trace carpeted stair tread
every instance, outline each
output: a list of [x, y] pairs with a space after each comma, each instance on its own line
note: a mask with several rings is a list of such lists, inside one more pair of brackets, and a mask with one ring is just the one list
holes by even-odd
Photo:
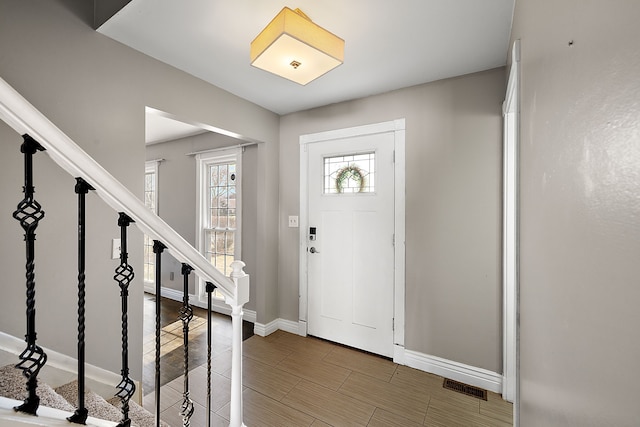
[[[40, 399], [40, 405], [74, 413], [78, 403], [78, 381], [76, 380], [54, 389], [46, 383], [39, 382], [37, 392]], [[89, 416], [109, 421], [118, 422], [122, 421], [121, 402], [116, 396], [108, 400], [88, 389], [85, 393], [85, 406], [88, 410]], [[23, 400], [27, 397], [26, 378], [22, 375], [22, 371], [11, 364], [0, 368], [0, 396], [16, 400]], [[155, 416], [134, 401], [129, 401], [129, 416], [132, 421], [132, 427], [155, 427]], [[161, 421], [161, 427], [171, 427], [166, 422]]]
[[[133, 423], [134, 423], [140, 427], [155, 427], [155, 416], [144, 408], [133, 401], [129, 401], [129, 416]], [[121, 405], [121, 401], [118, 397], [114, 397], [106, 401], [116, 407], [120, 411]], [[170, 427], [170, 425], [165, 422], [161, 420], [160, 425], [163, 427]]]
[[[7, 365], [0, 368], [0, 395], [4, 397], [16, 400], [24, 400], [28, 395], [26, 387], [26, 378], [22, 375], [22, 371], [13, 365]], [[64, 398], [58, 394], [47, 384], [38, 382], [37, 393], [40, 399], [40, 405], [70, 412], [74, 412], [75, 408]]]
[[[108, 403], [105, 399], [94, 392], [90, 391], [85, 391], [85, 406], [88, 411], [89, 416], [109, 421], [120, 422], [122, 418], [122, 415], [120, 411], [112, 405]], [[78, 383], [77, 380], [56, 388], [55, 391], [70, 403], [77, 406], [78, 404]]]

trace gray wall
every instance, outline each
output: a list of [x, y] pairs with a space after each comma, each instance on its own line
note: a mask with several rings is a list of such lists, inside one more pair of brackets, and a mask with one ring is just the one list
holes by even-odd
[[640, 101], [640, 2], [628, 0], [593, 1], [517, 0], [511, 39], [520, 38], [522, 47], [521, 158], [521, 180], [520, 351], [521, 426], [638, 426], [640, 422], [639, 385], [640, 336], [638, 332], [640, 291]]
[[[148, 145], [146, 149], [146, 160], [163, 159], [158, 168], [158, 213], [169, 225], [177, 231], [190, 243], [195, 246], [195, 237], [197, 217], [196, 196], [196, 163], [195, 156], [186, 154], [215, 148], [228, 147], [242, 143], [242, 141], [211, 132], [162, 143]], [[242, 157], [242, 253], [241, 260], [246, 263], [245, 272], [256, 278], [257, 214], [257, 161], [258, 147], [254, 145], [245, 147]], [[183, 280], [181, 276], [181, 264], [170, 256], [162, 261], [162, 287], [183, 291]], [[250, 302], [244, 307], [255, 310], [256, 280], [250, 284]], [[196, 293], [195, 285], [197, 281], [195, 274], [191, 274], [189, 288], [191, 295]], [[174, 272], [174, 280], [170, 280], [170, 272]]]
[[[0, 75], [132, 191], [142, 197], [145, 154], [144, 137], [145, 105], [265, 142], [260, 149], [262, 156], [277, 166], [278, 116], [120, 44], [92, 30], [93, 2], [75, 1], [28, 0], [0, 2]], [[74, 179], [62, 172], [42, 153], [37, 158], [36, 195], [46, 209], [46, 217], [37, 232], [37, 326], [39, 344], [73, 356], [76, 348], [75, 316], [76, 251]], [[119, 373], [120, 331], [119, 292], [112, 278], [116, 262], [110, 259], [110, 240], [119, 235], [116, 224], [117, 216], [95, 196], [89, 196], [89, 230], [87, 271], [88, 325], [87, 362]], [[0, 330], [18, 337], [24, 336], [24, 253], [21, 228], [10, 216], [21, 197], [22, 164], [19, 154], [20, 136], [0, 122], [0, 140], [2, 145], [0, 191], [0, 264], [3, 268], [3, 296], [0, 302]], [[276, 265], [277, 198], [261, 198], [257, 208], [260, 218], [256, 235], [264, 258], [257, 263], [256, 286], [275, 294], [277, 287], [274, 268], [268, 268], [261, 274], [259, 265]], [[131, 289], [130, 332], [132, 375], [140, 379], [142, 366], [142, 277], [139, 273]], [[260, 193], [277, 196], [278, 178], [258, 165]], [[131, 261], [137, 271], [142, 271], [142, 236], [133, 226], [132, 241]], [[256, 310], [263, 310], [265, 303], [255, 300]]]
[[287, 216], [299, 213], [299, 135], [397, 119], [406, 117], [406, 348], [501, 373], [501, 144], [502, 128], [501, 107], [505, 86], [504, 67], [493, 70], [395, 91], [381, 95], [283, 116], [281, 120], [280, 181], [280, 230], [279, 273], [281, 318], [298, 320], [298, 229], [287, 227]]

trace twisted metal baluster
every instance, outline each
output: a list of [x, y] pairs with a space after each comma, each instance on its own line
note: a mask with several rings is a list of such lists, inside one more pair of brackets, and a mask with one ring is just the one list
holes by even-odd
[[161, 342], [160, 338], [161, 332], [161, 257], [162, 253], [166, 247], [163, 243], [157, 240], [154, 240], [153, 251], [156, 255], [155, 266], [155, 288], [156, 296], [155, 313], [156, 317], [155, 342], [155, 419], [156, 427], [160, 427], [160, 393], [160, 360], [161, 354], [160, 352]]
[[67, 418], [68, 421], [79, 424], [85, 424], [89, 412], [85, 406], [85, 331], [85, 298], [86, 294], [85, 289], [85, 221], [86, 213], [85, 198], [89, 190], [96, 190], [82, 178], [76, 178], [76, 182], [75, 191], [78, 196], [78, 312], [78, 342], [77, 346], [78, 358], [78, 407], [72, 416]]
[[207, 302], [207, 389], [206, 426], [211, 427], [211, 365], [212, 343], [212, 292], [217, 288], [212, 282], [206, 282]]
[[179, 313], [183, 326], [184, 370], [184, 381], [183, 402], [181, 408], [181, 413], [183, 420], [183, 427], [190, 427], [190, 420], [194, 412], [194, 405], [192, 401], [189, 397], [189, 360], [188, 362], [189, 352], [188, 345], [189, 323], [193, 317], [193, 309], [189, 304], [188, 281], [189, 274], [194, 270], [190, 265], [183, 263], [181, 271], [184, 279], [183, 290], [183, 305], [180, 310]]
[[122, 378], [117, 387], [118, 391], [115, 396], [121, 399], [123, 419], [116, 427], [130, 427], [131, 423], [129, 416], [129, 402], [136, 389], [134, 382], [129, 376], [128, 355], [128, 288], [134, 277], [134, 273], [133, 269], [128, 263], [127, 240], [127, 227], [134, 221], [122, 211], [119, 215], [118, 223], [121, 233], [121, 240], [120, 263], [115, 272], [114, 279], [119, 283], [121, 299], [122, 341], [122, 365], [121, 374]]
[[44, 151], [44, 147], [25, 133], [21, 147], [21, 151], [24, 155], [24, 184], [23, 188], [24, 198], [19, 204], [13, 214], [13, 218], [19, 221], [25, 232], [24, 237], [26, 249], [26, 315], [27, 331], [25, 337], [27, 347], [19, 356], [20, 361], [16, 366], [27, 380], [26, 385], [28, 395], [22, 404], [13, 408], [18, 411], [36, 415], [40, 400], [36, 393], [37, 383], [37, 377], [41, 368], [46, 364], [47, 357], [42, 348], [36, 345], [35, 308], [35, 234], [39, 221], [43, 219], [45, 214], [40, 204], [34, 199], [33, 172], [33, 155], [38, 151]]

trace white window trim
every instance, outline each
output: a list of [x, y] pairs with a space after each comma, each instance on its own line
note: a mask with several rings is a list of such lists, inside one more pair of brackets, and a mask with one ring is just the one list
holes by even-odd
[[503, 136], [503, 215], [503, 387], [502, 394], [504, 399], [514, 403], [514, 425], [519, 425], [519, 328], [518, 324], [519, 312], [518, 300], [519, 296], [519, 169], [520, 71], [520, 40], [515, 40], [512, 49], [512, 62], [505, 100], [503, 104], [504, 131]]
[[[219, 163], [225, 163], [231, 161], [235, 161], [236, 165], [236, 229], [234, 239], [234, 258], [238, 260], [241, 259], [242, 249], [241, 245], [242, 237], [242, 155], [243, 149], [238, 147], [222, 150], [218, 149], [205, 152], [200, 152], [196, 154], [196, 206], [197, 210], [196, 229], [196, 247], [201, 254], [205, 254], [205, 240], [203, 231], [205, 223], [205, 217], [207, 209], [207, 200], [203, 195], [203, 191], [207, 186], [207, 177], [206, 170], [209, 165]], [[204, 281], [199, 278], [198, 283], [198, 299], [202, 302], [206, 302], [206, 285]]]
[[159, 190], [158, 192], [159, 184], [159, 167], [161, 160], [153, 160], [145, 162], [145, 174], [152, 172], [154, 173], [156, 178], [155, 183], [155, 193], [156, 193], [154, 210], [157, 215], [159, 215]]
[[[155, 200], [154, 212], [159, 216], [159, 167], [161, 160], [151, 160], [145, 162], [145, 174], [153, 172], [155, 175], [155, 195], [154, 202]], [[143, 280], [145, 284], [145, 291], [155, 294], [155, 287], [153, 286], [155, 283], [154, 281], [150, 281], [143, 277]]]

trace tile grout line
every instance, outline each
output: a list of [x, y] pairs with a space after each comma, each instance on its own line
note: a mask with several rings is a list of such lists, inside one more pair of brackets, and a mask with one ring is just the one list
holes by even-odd
[[[354, 374], [354, 371], [349, 369], [350, 372], [342, 382], [339, 387], [335, 390], [335, 392], [340, 393], [340, 391], [349, 378]], [[341, 393], [341, 394], [345, 395], [342, 393]], [[343, 368], [346, 369], [348, 368]]]
[[429, 400], [427, 403], [427, 408], [424, 415], [422, 424], [425, 425], [431, 404], [432, 397], [433, 396], [429, 395]]

